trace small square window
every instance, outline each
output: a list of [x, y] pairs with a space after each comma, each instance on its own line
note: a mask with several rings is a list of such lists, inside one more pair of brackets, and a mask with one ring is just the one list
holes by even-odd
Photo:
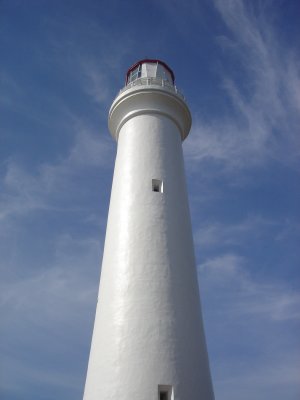
[[162, 391], [160, 393], [160, 399], [158, 400], [169, 400], [168, 397], [168, 392]]
[[158, 400], [173, 400], [173, 393], [172, 386], [170, 385], [158, 385]]
[[156, 192], [163, 193], [163, 181], [161, 180], [156, 179], [152, 179], [152, 191]]

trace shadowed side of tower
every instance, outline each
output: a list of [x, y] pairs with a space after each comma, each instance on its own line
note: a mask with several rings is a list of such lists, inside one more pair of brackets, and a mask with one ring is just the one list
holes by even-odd
[[213, 394], [203, 327], [197, 281], [192, 234], [183, 163], [182, 142], [189, 132], [191, 124], [191, 116], [185, 101], [174, 85], [174, 74], [166, 64], [158, 60], [142, 60], [129, 69], [126, 79], [126, 85], [112, 104], [109, 116], [109, 127], [118, 144], [103, 257], [99, 296], [84, 395], [84, 400], [213, 400]]

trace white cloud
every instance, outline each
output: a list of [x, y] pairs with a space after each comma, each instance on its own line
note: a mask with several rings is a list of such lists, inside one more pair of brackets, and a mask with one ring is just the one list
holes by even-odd
[[251, 316], [254, 318], [266, 318], [273, 321], [300, 320], [300, 294], [283, 283], [267, 282], [252, 278], [248, 260], [234, 253], [227, 253], [220, 256], [216, 256], [208, 259], [199, 267], [200, 277], [200, 286], [203, 286], [208, 294], [217, 292], [222, 310], [230, 318], [248, 318]]
[[[223, 224], [218, 222], [206, 223], [201, 224], [202, 227], [194, 233], [195, 244], [200, 246], [201, 249], [210, 248], [214, 247], [216, 250], [216, 246], [221, 247], [233, 245], [239, 245], [248, 240], [250, 234], [252, 239], [260, 237], [270, 228], [278, 228], [281, 232], [285, 231], [287, 236], [289, 232], [290, 221], [281, 222], [268, 220], [258, 215], [252, 215], [237, 223], [227, 224]], [[278, 240], [281, 236], [278, 233]]]
[[[39, 209], [59, 209], [61, 206], [59, 202], [59, 198], [70, 197], [78, 190], [74, 182], [75, 177], [83, 172], [88, 175], [88, 169], [95, 168], [106, 168], [113, 164], [113, 141], [109, 137], [105, 138], [93, 132], [91, 128], [83, 125], [78, 122], [74, 125], [75, 139], [67, 155], [55, 163], [47, 163], [41, 164], [36, 172], [24, 170], [17, 162], [10, 160], [6, 162], [6, 172], [3, 179], [3, 187], [0, 200], [1, 205], [0, 220], [13, 215], [19, 215]], [[71, 205], [76, 207], [76, 199], [79, 194], [78, 192]]]
[[[100, 238], [79, 239], [75, 239], [65, 234], [60, 236], [56, 240], [55, 260], [54, 264], [33, 272], [29, 267], [24, 278], [22, 274], [12, 282], [5, 283], [3, 280], [1, 286], [0, 305], [13, 313], [25, 313], [27, 317], [32, 319], [37, 323], [41, 321], [41, 314], [43, 314], [47, 324], [62, 318], [72, 318], [72, 313], [80, 313], [80, 310], [91, 304], [95, 297], [98, 282], [93, 282], [93, 271], [95, 271], [95, 265], [99, 265]], [[89, 269], [89, 275], [85, 273], [86, 268]]]
[[93, 98], [95, 102], [101, 105], [104, 104], [108, 104], [112, 98], [111, 87], [111, 81], [109, 75], [106, 70], [103, 73], [103, 65], [100, 69], [99, 65], [95, 65], [90, 62], [82, 62], [82, 68], [84, 80], [83, 87], [87, 94]]
[[[0, 306], [2, 318], [1, 328], [2, 360], [5, 370], [1, 371], [2, 379], [0, 385], [1, 392], [19, 393], [25, 394], [28, 386], [28, 382], [32, 382], [30, 390], [32, 395], [42, 386], [52, 387], [56, 390], [66, 390], [69, 396], [71, 391], [81, 391], [83, 387], [84, 371], [86, 367], [88, 352], [88, 347], [92, 328], [99, 278], [101, 248], [98, 244], [102, 241], [100, 237], [82, 237], [78, 239], [66, 234], [57, 236], [54, 248], [54, 260], [46, 265], [41, 265], [37, 271], [33, 271], [28, 264], [19, 265], [18, 275], [12, 280], [5, 281], [4, 276], [0, 284]], [[65, 368], [65, 360], [68, 359], [69, 365]], [[51, 367], [55, 359], [55, 369]], [[26, 272], [21, 272], [22, 267]]]
[[207, 260], [200, 266], [201, 270], [206, 270], [208, 277], [219, 280], [219, 277], [223, 281], [229, 277], [233, 277], [240, 273], [241, 269], [241, 265], [244, 259], [236, 254], [226, 254], [221, 256], [212, 258]]
[[263, 354], [259, 365], [254, 365], [250, 362], [242, 362], [237, 365], [233, 361], [227, 360], [225, 365], [222, 361], [218, 366], [215, 381], [215, 392], [216, 398], [221, 398], [224, 400], [236, 400], [240, 399], [242, 394], [243, 400], [251, 400], [254, 398], [258, 400], [270, 399], [270, 393], [272, 393], [272, 400], [280, 400], [283, 398], [288, 398], [295, 399], [299, 397], [300, 390], [299, 385], [299, 373], [300, 365], [298, 356], [292, 353], [287, 354], [280, 348], [271, 355], [267, 355]]
[[61, 190], [61, 188], [67, 186], [67, 182], [71, 183], [72, 178], [80, 172], [89, 168], [106, 168], [112, 164], [113, 142], [109, 137], [105, 138], [85, 128], [79, 126], [76, 134], [74, 143], [67, 156], [56, 164], [45, 164], [40, 167], [40, 180], [43, 186], [46, 187], [48, 192], [52, 190]]
[[83, 386], [84, 382], [80, 381], [77, 376], [74, 376], [74, 372], [69, 369], [69, 371], [65, 370], [64, 371], [52, 369], [44, 365], [40, 366], [40, 365], [28, 362], [28, 359], [24, 359], [2, 356], [1, 363], [6, 366], [1, 371], [1, 393], [9, 392], [12, 395], [22, 398], [26, 391], [27, 382], [32, 382], [31, 396], [35, 397], [35, 391], [41, 386], [45, 387], [46, 386], [54, 388], [58, 387], [72, 393], [72, 390], [81, 391]]
[[251, 7], [251, 3], [247, 3], [241, 0], [222, 1], [216, 0], [215, 5], [229, 31], [228, 36], [222, 36], [219, 41], [225, 52], [230, 52], [243, 74], [242, 78], [235, 76], [235, 71], [220, 70], [220, 76], [225, 94], [230, 100], [233, 107], [233, 112], [226, 115], [216, 115], [213, 122], [204, 121], [199, 114], [195, 119], [192, 135], [187, 141], [185, 149], [188, 159], [197, 163], [205, 161], [219, 162], [226, 171], [238, 168], [246, 168], [262, 164], [271, 159], [275, 159], [294, 167], [299, 161], [300, 150], [299, 141], [299, 134], [300, 61], [293, 49], [285, 49], [279, 42], [266, 15], [268, 11], [261, 9], [255, 14]]
[[300, 320], [300, 297], [299, 293], [283, 282], [267, 280], [252, 274], [250, 260], [235, 253], [225, 253], [207, 259], [199, 267], [199, 280], [202, 293], [203, 306], [206, 331], [208, 335], [208, 344], [212, 344], [210, 349], [211, 355], [213, 379], [216, 397], [235, 400], [240, 399], [249, 400], [254, 397], [259, 400], [263, 400], [272, 396], [273, 400], [278, 400], [284, 397], [297, 399], [297, 386], [299, 391], [299, 350], [297, 334], [293, 329], [298, 329]]
[[15, 98], [20, 96], [24, 94], [21, 88], [11, 76], [11, 75], [2, 69], [1, 71], [0, 69], [0, 89], [1, 87], [0, 96], [0, 103], [5, 104], [3, 105], [13, 106], [15, 101]]

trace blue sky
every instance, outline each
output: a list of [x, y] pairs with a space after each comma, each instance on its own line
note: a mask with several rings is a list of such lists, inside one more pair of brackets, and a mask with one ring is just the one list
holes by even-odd
[[300, 396], [300, 299], [299, 244], [300, 228], [299, 211], [300, 41], [300, 2], [291, 0], [280, 1], [204, 0], [129, 1], [1, 0], [0, 5], [0, 122], [1, 144], [0, 244], [1, 368], [0, 393], [4, 400], [73, 400], [82, 398], [95, 310], [106, 221], [116, 147], [108, 132], [107, 123], [108, 110], [119, 89], [123, 87], [126, 69], [137, 60], [146, 57], [163, 59], [174, 70], [177, 84], [186, 97], [193, 115], [193, 127], [190, 135], [183, 145], [194, 235], [198, 274], [214, 389], [217, 400], [298, 400]]

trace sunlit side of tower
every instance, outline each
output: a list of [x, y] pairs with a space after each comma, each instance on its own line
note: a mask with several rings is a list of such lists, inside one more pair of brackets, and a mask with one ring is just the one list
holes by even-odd
[[166, 64], [158, 60], [142, 60], [129, 69], [126, 78], [126, 84], [114, 101], [109, 112], [109, 130], [118, 143], [105, 242], [98, 302], [84, 395], [84, 400], [214, 400], [200, 305], [191, 226], [183, 162], [182, 142], [188, 134], [191, 126], [191, 116], [185, 100], [174, 85], [174, 74]]

